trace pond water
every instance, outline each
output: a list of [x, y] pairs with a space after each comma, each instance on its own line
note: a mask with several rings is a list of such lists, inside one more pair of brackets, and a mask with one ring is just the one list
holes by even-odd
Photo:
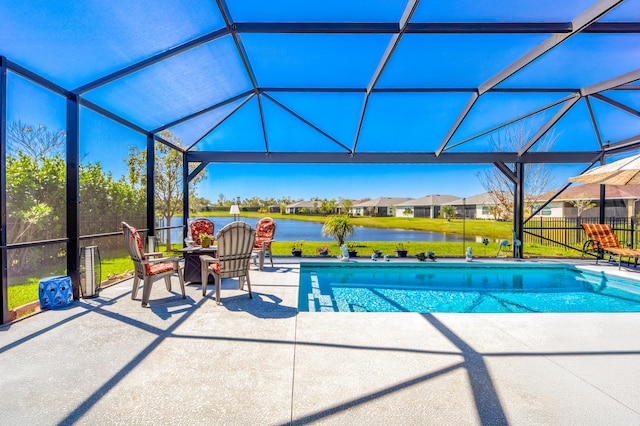
[[[354, 235], [348, 237], [349, 241], [355, 242], [370, 241], [392, 241], [409, 242], [413, 241], [426, 242], [460, 242], [464, 241], [461, 235], [440, 233], [436, 232], [398, 229], [383, 229], [357, 226]], [[322, 235], [322, 224], [313, 222], [289, 219], [277, 219], [276, 237], [277, 241], [332, 241], [330, 237]], [[208, 218], [215, 223], [215, 232], [234, 220], [232, 216], [213, 216]], [[182, 241], [182, 229], [173, 229], [171, 234], [172, 242]], [[245, 218], [238, 218], [254, 227], [259, 219], [255, 218]], [[182, 217], [174, 217], [171, 222], [174, 227], [182, 224]], [[466, 241], [482, 241], [482, 237], [466, 235]], [[159, 236], [164, 241], [164, 235]]]

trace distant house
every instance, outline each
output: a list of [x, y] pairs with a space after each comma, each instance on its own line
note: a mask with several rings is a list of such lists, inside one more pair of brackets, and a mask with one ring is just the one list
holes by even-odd
[[[567, 188], [543, 209], [536, 216], [551, 217], [599, 217], [600, 184], [584, 184]], [[640, 206], [640, 185], [613, 186], [607, 185], [605, 189], [606, 198], [605, 203], [605, 217], [634, 217]], [[540, 205], [555, 195], [558, 191], [551, 191], [540, 196]], [[594, 205], [581, 211], [578, 207], [581, 203], [585, 208], [588, 202]]]
[[354, 216], [395, 216], [396, 206], [398, 204], [410, 200], [410, 198], [379, 197], [375, 199], [362, 202], [353, 205], [350, 210], [350, 214]]
[[434, 218], [438, 217], [440, 213], [440, 207], [444, 204], [459, 199], [459, 197], [451, 195], [441, 195], [434, 194], [416, 199], [411, 199], [396, 205], [395, 214], [396, 217]]
[[285, 212], [287, 214], [306, 214], [317, 213], [320, 211], [320, 207], [321, 203], [318, 201], [299, 201], [287, 205]]
[[[345, 200], [339, 200], [336, 204], [334, 210], [331, 214], [348, 214], [350, 213], [350, 209], [344, 206]], [[357, 202], [361, 202], [359, 201], [354, 201], [356, 202], [351, 201], [351, 205], [352, 205]]]
[[443, 203], [443, 205], [453, 205], [456, 209], [456, 215], [459, 217], [464, 217], [468, 219], [494, 219], [492, 212], [492, 208], [496, 206], [495, 198], [491, 193], [487, 192], [485, 193], [479, 194], [464, 198], [459, 198], [449, 202]]

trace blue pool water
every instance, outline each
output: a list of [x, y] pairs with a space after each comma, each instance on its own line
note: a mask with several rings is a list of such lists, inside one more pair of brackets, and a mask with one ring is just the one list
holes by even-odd
[[640, 312], [640, 282], [580, 270], [570, 265], [554, 264], [516, 264], [444, 263], [391, 263], [381, 262], [341, 263], [309, 263], [301, 262], [298, 311], [325, 312], [415, 312], [426, 313], [445, 312], [468, 313], [583, 312]]

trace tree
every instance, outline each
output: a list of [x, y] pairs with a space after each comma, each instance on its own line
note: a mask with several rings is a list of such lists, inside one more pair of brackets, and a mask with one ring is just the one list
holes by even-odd
[[403, 210], [403, 215], [406, 216], [410, 216], [413, 212], [414, 211], [410, 208], [408, 207]]
[[353, 201], [349, 199], [342, 199], [339, 203], [344, 214], [350, 215], [350, 210], [353, 205]]
[[446, 218], [448, 222], [449, 221], [456, 215], [456, 209], [454, 206], [450, 205], [445, 205], [441, 207], [440, 211], [440, 215], [444, 218]]
[[189, 211], [193, 213], [205, 211], [211, 203], [209, 200], [203, 197], [199, 197], [196, 195], [190, 193], [189, 198]]
[[334, 215], [329, 217], [325, 222], [322, 229], [322, 235], [324, 236], [329, 235], [337, 241], [339, 245], [343, 244], [346, 237], [353, 234], [355, 231], [355, 227], [351, 222], [349, 216], [345, 215]]
[[[514, 184], [503, 173], [496, 168], [477, 173], [481, 184], [487, 192], [491, 194], [500, 213], [500, 218], [506, 220], [513, 217]], [[535, 126], [533, 121], [521, 121], [515, 124], [505, 127], [503, 132], [497, 134], [493, 133], [488, 140], [491, 150], [495, 152], [519, 152], [531, 138], [539, 126]], [[538, 163], [524, 165], [524, 184], [525, 200], [524, 211], [526, 216], [532, 213], [531, 205], [538, 204], [541, 195], [550, 190], [552, 183], [551, 169], [547, 165]], [[549, 151], [557, 138], [554, 133], [549, 132], [534, 145], [536, 151], [541, 152]]]
[[578, 213], [578, 217], [581, 217], [582, 213], [587, 210], [596, 206], [596, 203], [591, 200], [592, 199], [587, 198], [585, 194], [579, 194], [575, 199], [570, 201], [571, 205], [576, 208]]
[[[180, 152], [160, 142], [155, 143], [155, 179], [154, 183], [155, 191], [156, 215], [162, 218], [167, 226], [170, 226], [172, 218], [182, 212], [183, 204], [183, 178], [182, 174], [183, 158]], [[146, 168], [146, 149], [140, 150], [135, 146], [130, 148], [130, 154], [127, 162], [131, 181], [136, 183], [146, 189], [146, 176], [143, 172]], [[169, 131], [163, 131], [159, 136], [177, 146], [183, 146], [180, 138], [176, 137]], [[196, 184], [204, 178], [205, 173], [201, 171], [189, 184], [190, 194], [196, 196]], [[171, 233], [167, 231], [166, 246], [167, 251], [171, 249]]]
[[49, 131], [45, 125], [41, 124], [38, 127], [17, 121], [10, 124], [7, 128], [7, 145], [9, 153], [14, 154], [21, 152], [27, 156], [36, 159], [40, 159], [55, 156], [64, 152], [66, 137], [66, 133], [61, 129], [55, 132]]
[[504, 214], [498, 206], [490, 206], [488, 210], [490, 215], [494, 217], [492, 218], [497, 221], [498, 220], [504, 215]]
[[324, 199], [326, 200], [322, 200], [320, 207], [320, 211], [324, 214], [330, 214], [334, 210], [336, 205], [336, 201], [333, 199], [329, 199], [331, 200]]

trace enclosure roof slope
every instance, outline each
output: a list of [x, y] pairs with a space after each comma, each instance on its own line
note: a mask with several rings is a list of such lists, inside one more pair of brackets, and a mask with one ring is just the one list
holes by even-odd
[[[0, 3], [0, 53], [3, 65], [12, 73], [46, 86], [122, 124], [166, 142], [165, 130], [172, 132], [191, 161], [372, 162], [476, 162], [517, 161], [589, 162], [595, 153], [637, 149], [640, 133], [640, 0], [575, 0], [568, 2], [545, 0], [499, 0], [488, 2], [452, 0], [316, 1], [202, 0], [58, 2], [8, 0]], [[516, 126], [527, 132], [520, 146], [500, 149], [514, 155], [494, 156], [495, 142]], [[540, 144], [551, 134], [555, 135], [552, 148]]]

